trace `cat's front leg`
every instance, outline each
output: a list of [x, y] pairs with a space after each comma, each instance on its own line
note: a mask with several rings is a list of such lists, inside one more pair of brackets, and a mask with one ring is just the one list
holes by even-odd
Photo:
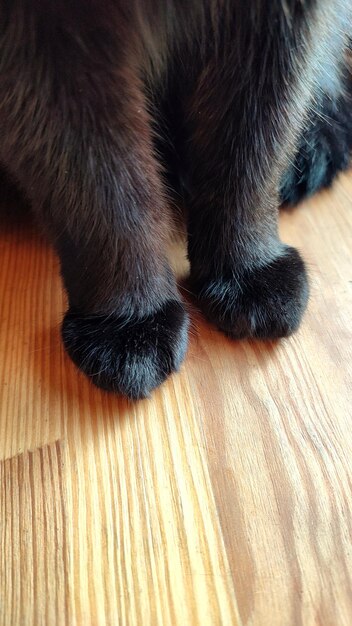
[[[66, 180], [61, 199], [70, 201], [74, 214], [68, 222], [62, 215], [50, 212], [50, 226], [54, 226], [54, 240], [60, 256], [62, 274], [68, 295], [69, 309], [64, 318], [62, 329], [63, 342], [68, 353], [77, 366], [99, 387], [126, 395], [134, 399], [146, 396], [169, 375], [178, 369], [184, 357], [187, 345], [188, 319], [166, 257], [165, 245], [168, 234], [168, 214], [149, 146], [145, 145], [141, 150], [138, 137], [138, 149], [131, 143], [126, 153], [118, 155], [119, 142], [118, 133], [113, 145], [95, 133], [91, 147], [78, 152], [87, 169], [81, 182], [75, 168], [71, 169], [72, 180]], [[102, 141], [104, 146], [100, 152], [93, 154]], [[90, 163], [85, 163], [85, 153], [90, 152]], [[131, 119], [131, 128], [136, 127]]]
[[[54, 238], [60, 256], [62, 273], [69, 300], [69, 309], [64, 318], [62, 329], [63, 342], [68, 353], [77, 366], [98, 386], [135, 399], [148, 396], [151, 390], [159, 385], [173, 372], [179, 369], [187, 348], [188, 318], [178, 292], [173, 274], [167, 260], [166, 251], [169, 223], [168, 207], [163, 196], [150, 145], [141, 146], [141, 138], [136, 135], [136, 145], [129, 144], [129, 151], [117, 157], [120, 135], [116, 134], [116, 143], [103, 150], [93, 168], [85, 174], [89, 195], [82, 184], [81, 195], [74, 194], [76, 225], [65, 222], [61, 231], [62, 217], [55, 224]], [[127, 128], [136, 129], [135, 121], [131, 120]], [[77, 184], [76, 173], [73, 169], [73, 186]], [[94, 148], [101, 140], [94, 135]]]
[[107, 20], [103, 9], [92, 4], [85, 10], [84, 18], [70, 14], [71, 8], [66, 7], [64, 16], [54, 8], [42, 16], [40, 6], [19, 3], [31, 28], [18, 31], [16, 40], [13, 35], [14, 27], [3, 34], [0, 42], [2, 98], [0, 105], [1, 156], [7, 167], [26, 191], [41, 222], [49, 232], [60, 258], [62, 276], [68, 297], [69, 309], [64, 318], [62, 332], [66, 350], [80, 369], [98, 386], [134, 398], [145, 397], [181, 364], [186, 351], [188, 320], [166, 257], [169, 218], [157, 166], [153, 155], [149, 120], [138, 75], [133, 26], [123, 14], [115, 24], [113, 11]]
[[309, 109], [319, 55], [326, 54], [329, 31], [333, 11], [328, 3], [311, 2], [307, 7], [293, 1], [287, 4], [263, 1], [254, 3], [253, 12], [248, 11], [240, 2], [233, 4], [233, 20], [226, 23], [230, 32], [219, 34], [218, 48], [212, 53], [202, 71], [192, 99], [185, 98], [190, 135], [189, 150], [190, 191], [189, 252], [193, 289], [201, 306], [209, 318], [223, 330], [236, 337], [274, 338], [289, 335], [298, 328], [308, 300], [308, 282], [304, 263], [297, 250], [283, 244], [279, 239], [277, 230], [279, 181], [288, 162], [294, 153], [297, 138]]

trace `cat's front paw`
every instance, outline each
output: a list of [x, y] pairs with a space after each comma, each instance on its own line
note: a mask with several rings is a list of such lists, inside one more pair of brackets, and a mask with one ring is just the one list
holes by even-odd
[[254, 337], [269, 339], [288, 336], [297, 330], [306, 306], [308, 298], [308, 282], [304, 263], [296, 249], [287, 246], [281, 255], [270, 263], [249, 271], [227, 278], [209, 279], [201, 282], [195, 281], [193, 286], [198, 294], [198, 301], [207, 318], [227, 334], [237, 338]]
[[140, 319], [126, 319], [116, 316], [93, 316], [83, 315], [76, 311], [69, 310], [65, 315], [62, 328], [62, 334], [65, 347], [72, 360], [88, 377], [96, 386], [135, 399], [147, 397], [153, 389], [160, 385], [172, 372], [178, 370], [186, 353], [188, 330], [188, 317], [181, 302], [172, 299], [153, 315]]

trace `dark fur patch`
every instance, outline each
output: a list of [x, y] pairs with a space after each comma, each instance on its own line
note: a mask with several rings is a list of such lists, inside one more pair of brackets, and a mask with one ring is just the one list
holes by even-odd
[[[186, 349], [187, 318], [179, 301], [176, 282], [168, 265], [166, 251], [173, 224], [165, 181], [177, 186], [188, 213], [189, 257], [192, 277], [207, 315], [221, 328], [234, 336], [278, 337], [296, 330], [308, 298], [304, 265], [296, 251], [284, 248], [277, 235], [278, 189], [289, 202], [330, 182], [335, 173], [345, 165], [350, 139], [350, 118], [340, 105], [343, 89], [341, 69], [346, 40], [344, 31], [350, 24], [350, 0], [154, 0], [56, 0], [1, 0], [0, 5], [0, 163], [25, 192], [41, 225], [49, 234], [59, 256], [70, 309], [63, 322], [64, 344], [75, 363], [99, 386], [133, 397], [143, 397], [180, 364]], [[331, 67], [335, 78], [332, 110], [323, 102], [323, 112], [334, 120], [331, 129], [310, 112], [314, 94], [321, 93]], [[295, 168], [287, 171], [299, 145]], [[166, 159], [170, 177], [161, 176]], [[304, 132], [307, 118], [311, 126]]]
[[197, 292], [200, 305], [208, 319], [227, 334], [235, 338], [254, 337], [265, 339], [271, 339], [288, 336], [297, 330], [306, 306], [308, 298], [308, 282], [304, 264], [297, 250], [290, 247], [286, 247], [283, 254], [268, 264], [247, 272], [226, 278], [213, 279], [209, 278], [202, 283], [193, 285], [193, 289]]
[[323, 98], [322, 103], [311, 112], [307, 126], [301, 136], [296, 154], [291, 165], [283, 177], [280, 188], [280, 198], [282, 203], [290, 205], [296, 204], [304, 198], [312, 195], [321, 189], [330, 187], [339, 173], [347, 169], [350, 163], [352, 148], [352, 100], [348, 90], [335, 100], [327, 96]]
[[184, 357], [187, 345], [188, 318], [182, 304], [177, 301], [170, 301], [154, 314], [140, 319], [127, 319], [113, 315], [104, 317], [83, 315], [76, 311], [70, 310], [65, 316], [62, 329], [62, 334], [65, 347], [72, 360], [90, 379], [95, 385], [106, 390], [125, 395], [132, 399], [147, 397], [153, 389], [159, 385], [173, 372], [178, 370]]

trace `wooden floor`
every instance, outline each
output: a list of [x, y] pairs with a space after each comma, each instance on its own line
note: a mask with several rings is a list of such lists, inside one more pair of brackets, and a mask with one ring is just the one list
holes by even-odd
[[232, 342], [198, 318], [194, 327], [185, 366], [148, 400], [132, 404], [94, 389], [75, 369], [63, 352], [58, 329], [64, 305], [56, 258], [44, 241], [27, 222], [20, 227], [5, 220], [0, 231], [0, 486], [0, 626], [247, 626], [351, 626], [352, 622], [352, 341], [352, 174], [341, 176], [332, 192], [325, 192], [281, 219], [283, 239], [301, 248], [309, 264], [312, 284], [310, 307], [299, 334], [281, 343]]

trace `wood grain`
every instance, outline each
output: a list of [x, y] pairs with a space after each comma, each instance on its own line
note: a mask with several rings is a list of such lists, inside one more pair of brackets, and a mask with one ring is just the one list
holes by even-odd
[[339, 178], [333, 190], [322, 194], [281, 218], [282, 238], [300, 248], [309, 264], [312, 286], [310, 306], [301, 329], [293, 338], [279, 343], [231, 342], [196, 316], [185, 366], [149, 400], [133, 404], [93, 389], [63, 354], [58, 327], [65, 306], [55, 255], [30, 223], [3, 221], [0, 238], [0, 626], [350, 626], [352, 622], [352, 436], [351, 420], [352, 220], [352, 175], [348, 174]]

